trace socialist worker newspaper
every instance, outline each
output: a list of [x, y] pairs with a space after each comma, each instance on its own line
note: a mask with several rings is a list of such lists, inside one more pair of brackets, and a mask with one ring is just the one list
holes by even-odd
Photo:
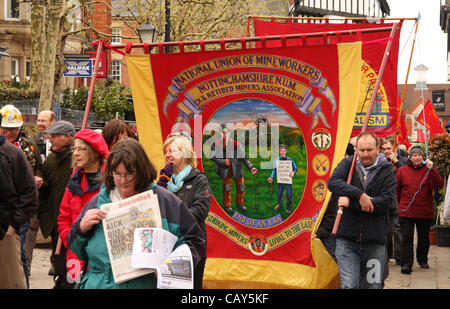
[[152, 269], [139, 269], [133, 268], [131, 264], [134, 234], [135, 228], [149, 227], [162, 228], [162, 222], [158, 200], [156, 195], [150, 190], [117, 202], [109, 203], [103, 205], [99, 208], [107, 213], [106, 217], [103, 221], [103, 227], [112, 269], [114, 280], [118, 285], [129, 280], [154, 272]]
[[149, 268], [157, 271], [157, 287], [160, 289], [193, 289], [193, 266], [192, 255], [189, 247], [185, 244], [180, 245], [174, 251], [173, 249], [178, 239], [178, 237], [165, 230], [157, 228], [139, 228], [135, 230], [132, 259], [132, 266], [136, 268]]

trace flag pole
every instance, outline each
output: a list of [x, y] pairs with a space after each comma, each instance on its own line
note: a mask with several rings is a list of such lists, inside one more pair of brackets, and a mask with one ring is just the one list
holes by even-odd
[[396, 128], [397, 128], [394, 141], [393, 150], [395, 152], [397, 148], [397, 141], [401, 114], [403, 107], [404, 100], [406, 91], [410, 68], [414, 49], [416, 38], [418, 27], [419, 22], [419, 18], [417, 18], [416, 21], [415, 30], [410, 57], [404, 85], [402, 93], [402, 96], [398, 113], [397, 123]]
[[101, 38], [98, 42], [95, 61], [93, 73], [91, 79], [90, 87], [87, 100], [82, 126], [81, 128], [82, 130], [86, 128], [88, 121], [89, 114], [93, 95], [95, 88], [96, 79], [98, 71], [100, 59], [100, 56], [103, 50], [103, 41]]
[[[394, 38], [398, 27], [398, 23], [394, 23], [390, 34], [389, 41], [388, 41], [379, 71], [374, 89], [372, 93], [370, 103], [367, 110], [364, 123], [361, 132], [365, 132], [367, 129], [369, 121], [372, 111], [375, 100], [387, 62], [392, 44]], [[332, 232], [332, 235], [336, 235], [340, 223], [341, 217], [343, 213], [343, 206], [339, 206], [336, 216]], [[356, 159], [357, 155], [356, 156], [356, 152], [353, 156], [352, 164], [351, 165], [347, 180], [348, 185], [351, 182], [354, 171], [356, 163]]]

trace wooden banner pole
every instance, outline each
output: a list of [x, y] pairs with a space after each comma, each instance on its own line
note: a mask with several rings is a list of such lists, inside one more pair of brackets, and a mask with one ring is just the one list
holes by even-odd
[[[392, 44], [394, 38], [398, 27], [398, 23], [394, 23], [392, 27], [391, 33], [385, 51], [375, 86], [373, 91], [371, 97], [370, 103], [367, 110], [364, 123], [361, 132], [365, 132], [367, 129], [369, 121], [372, 111], [375, 100], [387, 62]], [[332, 235], [336, 235], [340, 222], [343, 212], [343, 206], [339, 206], [332, 231]], [[356, 160], [357, 156], [355, 151], [347, 180], [347, 183], [350, 184], [351, 182], [356, 164]]]
[[103, 40], [99, 40], [98, 42], [96, 55], [93, 73], [91, 79], [90, 87], [86, 104], [84, 116], [82, 125], [81, 130], [85, 129], [87, 126], [90, 109], [93, 95], [95, 88], [95, 84], [99, 66], [100, 58], [100, 56], [103, 50]]

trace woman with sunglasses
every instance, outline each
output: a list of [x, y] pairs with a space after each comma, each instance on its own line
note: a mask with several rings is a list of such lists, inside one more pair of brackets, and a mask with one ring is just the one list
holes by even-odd
[[104, 183], [98, 195], [91, 200], [82, 211], [79, 217], [73, 225], [68, 240], [71, 250], [76, 253], [78, 257], [84, 261], [88, 261], [88, 270], [81, 280], [80, 289], [133, 289], [156, 288], [157, 281], [154, 273], [141, 276], [119, 284], [114, 282], [107, 246], [101, 221], [107, 214], [99, 209], [101, 205], [121, 200], [143, 192], [152, 190], [157, 195], [161, 216], [162, 228], [178, 237], [175, 248], [184, 243], [188, 245], [191, 250], [194, 268], [197, 265], [206, 246], [201, 229], [193, 216], [177, 197], [167, 190], [158, 186], [154, 183], [157, 173], [141, 145], [135, 139], [127, 139], [117, 143], [114, 148], [109, 154], [103, 178]]
[[[100, 177], [105, 167], [104, 161], [108, 154], [108, 147], [101, 134], [89, 129], [84, 129], [75, 134], [72, 158], [74, 170], [69, 180], [59, 209], [58, 221], [58, 230], [63, 246], [67, 251], [65, 264], [67, 276], [67, 288], [72, 288], [78, 278], [82, 268], [82, 263], [71, 250], [67, 247], [67, 237], [71, 228], [84, 206], [99, 192], [101, 185]], [[61, 253], [64, 254], [62, 249]]]

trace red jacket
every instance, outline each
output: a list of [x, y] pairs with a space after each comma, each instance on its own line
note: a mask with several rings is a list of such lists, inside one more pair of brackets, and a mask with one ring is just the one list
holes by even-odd
[[397, 184], [396, 187], [396, 194], [400, 212], [399, 217], [417, 218], [430, 219], [434, 218], [433, 197], [433, 190], [443, 187], [443, 180], [436, 169], [434, 167], [430, 170], [424, 165], [418, 168], [414, 168], [410, 160], [408, 164], [401, 167], [397, 170], [396, 175]]
[[[77, 168], [72, 174], [70, 178], [60, 205], [57, 223], [58, 223], [58, 231], [65, 248], [67, 248], [67, 237], [71, 229], [72, 225], [77, 219], [82, 209], [99, 191], [101, 186], [101, 182], [95, 181], [88, 182], [83, 169]], [[77, 279], [82, 268], [82, 263], [70, 249], [67, 249], [67, 258], [66, 262], [67, 270], [67, 275], [74, 280]], [[104, 170], [106, 164], [104, 162], [94, 178], [98, 178]]]

